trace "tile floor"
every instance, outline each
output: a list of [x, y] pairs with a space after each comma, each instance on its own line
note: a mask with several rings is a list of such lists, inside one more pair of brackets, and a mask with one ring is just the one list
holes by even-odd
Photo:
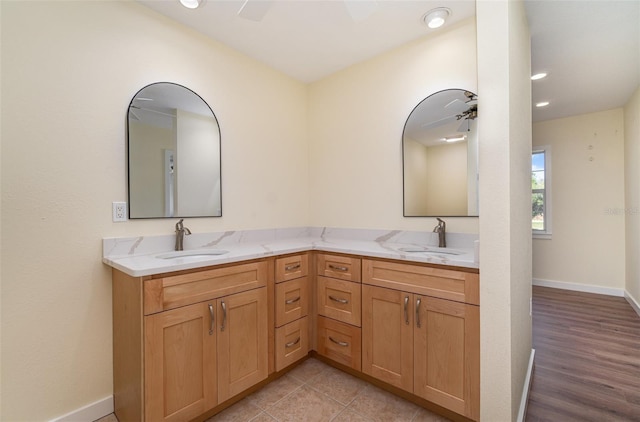
[[[448, 420], [352, 376], [327, 365], [315, 359], [308, 359], [293, 370], [227, 409], [211, 418], [207, 422], [322, 422], [326, 421], [341, 422], [371, 422], [375, 421], [386, 422], [447, 422]], [[118, 422], [114, 415], [110, 415], [97, 422]]]

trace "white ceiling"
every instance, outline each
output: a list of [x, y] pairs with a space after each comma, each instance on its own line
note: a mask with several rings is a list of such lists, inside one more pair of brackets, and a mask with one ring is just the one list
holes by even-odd
[[[450, 25], [475, 15], [475, 0], [348, 0], [274, 0], [263, 17], [259, 22], [237, 16], [245, 0], [208, 0], [202, 8], [191, 10], [182, 7], [177, 0], [137, 0], [143, 4], [216, 40], [304, 82], [311, 82], [418, 38], [434, 33], [421, 20], [424, 13], [435, 7], [447, 6], [453, 12], [446, 25]], [[532, 83], [533, 102], [546, 100], [552, 102], [547, 108], [533, 109], [533, 120], [538, 121], [621, 107], [640, 84], [640, 0], [526, 0], [526, 5], [532, 40], [532, 71], [547, 70], [548, 78]], [[357, 16], [348, 7], [356, 6], [363, 15]], [[248, 0], [258, 6], [265, 0]]]

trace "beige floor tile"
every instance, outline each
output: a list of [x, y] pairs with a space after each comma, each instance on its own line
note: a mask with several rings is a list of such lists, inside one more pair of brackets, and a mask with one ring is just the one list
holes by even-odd
[[362, 390], [367, 386], [366, 382], [350, 375], [337, 369], [327, 366], [309, 385], [313, 388], [318, 390], [344, 405], [348, 405], [358, 394]]
[[420, 407], [418, 411], [414, 417], [412, 422], [450, 422], [450, 420], [444, 417], [434, 413], [428, 410]]
[[249, 421], [250, 422], [276, 422], [276, 420], [265, 412], [262, 412], [257, 416]]
[[205, 422], [246, 422], [259, 415], [262, 411], [261, 409], [251, 403], [246, 398], [244, 399], [209, 419]]
[[300, 380], [305, 383], [310, 381], [321, 373], [329, 367], [329, 366], [315, 359], [308, 359], [289, 372], [290, 375]]
[[279, 401], [301, 386], [303, 382], [287, 374], [276, 380], [270, 383], [248, 397], [246, 398], [249, 402], [263, 410], [265, 410]]
[[118, 420], [115, 415], [116, 414], [112, 414], [108, 415], [95, 421], [96, 422], [118, 422]]
[[344, 409], [344, 406], [323, 394], [313, 389], [306, 385], [304, 385], [266, 411], [280, 422], [329, 422]]
[[348, 407], [358, 413], [368, 417], [375, 421], [386, 422], [394, 421], [399, 422], [403, 421], [407, 422], [411, 421], [419, 408], [418, 406], [394, 395], [371, 385], [367, 385], [358, 395]]
[[373, 422], [372, 420], [355, 412], [351, 409], [347, 408], [331, 421], [334, 422]]

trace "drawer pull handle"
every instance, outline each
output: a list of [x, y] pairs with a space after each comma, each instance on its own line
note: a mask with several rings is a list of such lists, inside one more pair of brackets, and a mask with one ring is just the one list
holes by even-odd
[[301, 264], [299, 263], [295, 264], [285, 266], [285, 271], [290, 271], [298, 269], [301, 267]]
[[336, 271], [347, 272], [348, 270], [348, 268], [344, 266], [338, 266], [331, 264], [329, 264], [329, 268]]
[[408, 306], [409, 298], [407, 295], [404, 299], [404, 308], [405, 324], [408, 325], [409, 325], [409, 319]]
[[299, 295], [297, 298], [285, 300], [285, 304], [288, 305], [298, 302], [301, 298]]
[[208, 307], [209, 308], [210, 324], [209, 335], [213, 335], [214, 329], [214, 321], [215, 323], [214, 314], [214, 309], [212, 304], [209, 304]]
[[343, 304], [348, 304], [349, 302], [349, 300], [347, 299], [343, 299], [337, 298], [333, 296], [330, 295], [329, 298], [331, 300], [338, 303]]
[[349, 345], [349, 343], [336, 340], [330, 336], [329, 335], [329, 340], [334, 343], [338, 345], [339, 346], [344, 347], [348, 347]]
[[417, 298], [416, 303], [416, 324], [417, 328], [421, 328], [420, 316], [420, 312], [421, 298]]
[[299, 343], [301, 339], [299, 336], [296, 340], [285, 344], [285, 348], [289, 348]]
[[223, 331], [225, 330], [225, 326], [227, 317], [227, 315], [226, 305], [223, 299], [221, 302], [221, 307], [223, 311], [223, 320], [221, 326], [221, 331]]

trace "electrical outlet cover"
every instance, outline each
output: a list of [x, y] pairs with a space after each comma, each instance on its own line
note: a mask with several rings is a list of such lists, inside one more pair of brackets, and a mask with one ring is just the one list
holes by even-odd
[[113, 202], [112, 205], [112, 214], [113, 222], [122, 222], [127, 221], [127, 215], [126, 202]]

